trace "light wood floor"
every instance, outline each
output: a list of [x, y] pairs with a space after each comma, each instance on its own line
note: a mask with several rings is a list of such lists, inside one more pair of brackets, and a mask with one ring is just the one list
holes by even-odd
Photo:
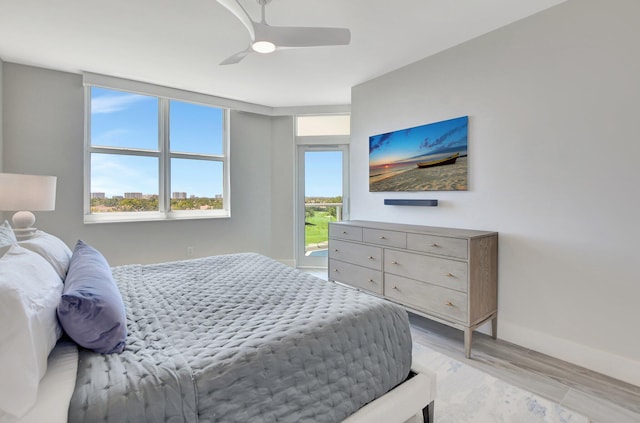
[[640, 387], [628, 384], [560, 360], [542, 354], [480, 333], [474, 331], [471, 359], [466, 359], [464, 355], [463, 332], [415, 315], [410, 315], [413, 340], [492, 375], [509, 383], [558, 403], [587, 417], [594, 423], [640, 423]]
[[[516, 345], [499, 339], [495, 341], [489, 336], [474, 331], [471, 360], [464, 357], [463, 332], [410, 313], [413, 340], [467, 364], [475, 367], [504, 381], [560, 404], [589, 418], [592, 423], [640, 423], [640, 387], [626, 383], [592, 371]], [[326, 270], [308, 270], [302, 269], [322, 279], [327, 279]]]

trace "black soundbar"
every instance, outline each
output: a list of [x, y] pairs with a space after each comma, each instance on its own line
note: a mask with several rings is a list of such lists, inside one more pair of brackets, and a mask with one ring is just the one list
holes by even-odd
[[436, 199], [419, 200], [407, 199], [384, 199], [384, 204], [387, 205], [413, 206], [438, 206], [438, 200]]

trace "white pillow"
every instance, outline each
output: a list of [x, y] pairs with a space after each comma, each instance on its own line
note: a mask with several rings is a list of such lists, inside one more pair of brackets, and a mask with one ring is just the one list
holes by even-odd
[[0, 373], [0, 414], [20, 417], [34, 405], [37, 395], [39, 382], [45, 373], [47, 364], [47, 358], [62, 333], [57, 319], [56, 308], [60, 300], [63, 286], [62, 280], [49, 263], [39, 255], [14, 244], [0, 259]]
[[11, 245], [17, 242], [15, 235], [12, 228], [6, 219], [0, 226], [0, 257], [8, 250]]
[[63, 241], [56, 237], [43, 231], [37, 230], [34, 235], [27, 239], [18, 242], [19, 245], [40, 255], [51, 264], [61, 278], [64, 280], [68, 270], [72, 253], [70, 249]]

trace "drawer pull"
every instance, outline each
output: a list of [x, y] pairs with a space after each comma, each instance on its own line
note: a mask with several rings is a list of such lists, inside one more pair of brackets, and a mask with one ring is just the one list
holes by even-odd
[[398, 290], [400, 289], [396, 286], [392, 286], [394, 287], [391, 289]]
[[376, 282], [372, 279], [367, 280], [371, 283], [372, 283]]
[[334, 269], [334, 272], [339, 272], [339, 270], [338, 269]]
[[448, 273], [444, 276], [449, 277], [455, 277], [455, 275], [453, 275], [453, 274], [449, 272], [450, 273]]
[[336, 252], [340, 251], [336, 248], [333, 250]]
[[434, 243], [430, 245], [432, 246], [430, 247], [438, 248], [441, 246], [436, 243]]
[[450, 301], [448, 301], [445, 305], [450, 307], [454, 307], [454, 304]]
[[396, 265], [398, 265], [398, 262], [396, 261], [392, 261], [391, 264]]
[[384, 236], [380, 236], [379, 239], [384, 240], [387, 238]]
[[346, 235], [347, 234], [349, 233], [346, 231], [341, 232]]
[[374, 260], [374, 257], [372, 256], [368, 256], [369, 261], [370, 260]]

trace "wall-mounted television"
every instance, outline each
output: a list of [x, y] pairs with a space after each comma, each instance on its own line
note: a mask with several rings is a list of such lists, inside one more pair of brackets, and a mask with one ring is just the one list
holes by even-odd
[[452, 119], [394, 131], [388, 133], [371, 136], [369, 140], [369, 192], [420, 191], [464, 191], [468, 189], [467, 147], [468, 143], [468, 116]]

